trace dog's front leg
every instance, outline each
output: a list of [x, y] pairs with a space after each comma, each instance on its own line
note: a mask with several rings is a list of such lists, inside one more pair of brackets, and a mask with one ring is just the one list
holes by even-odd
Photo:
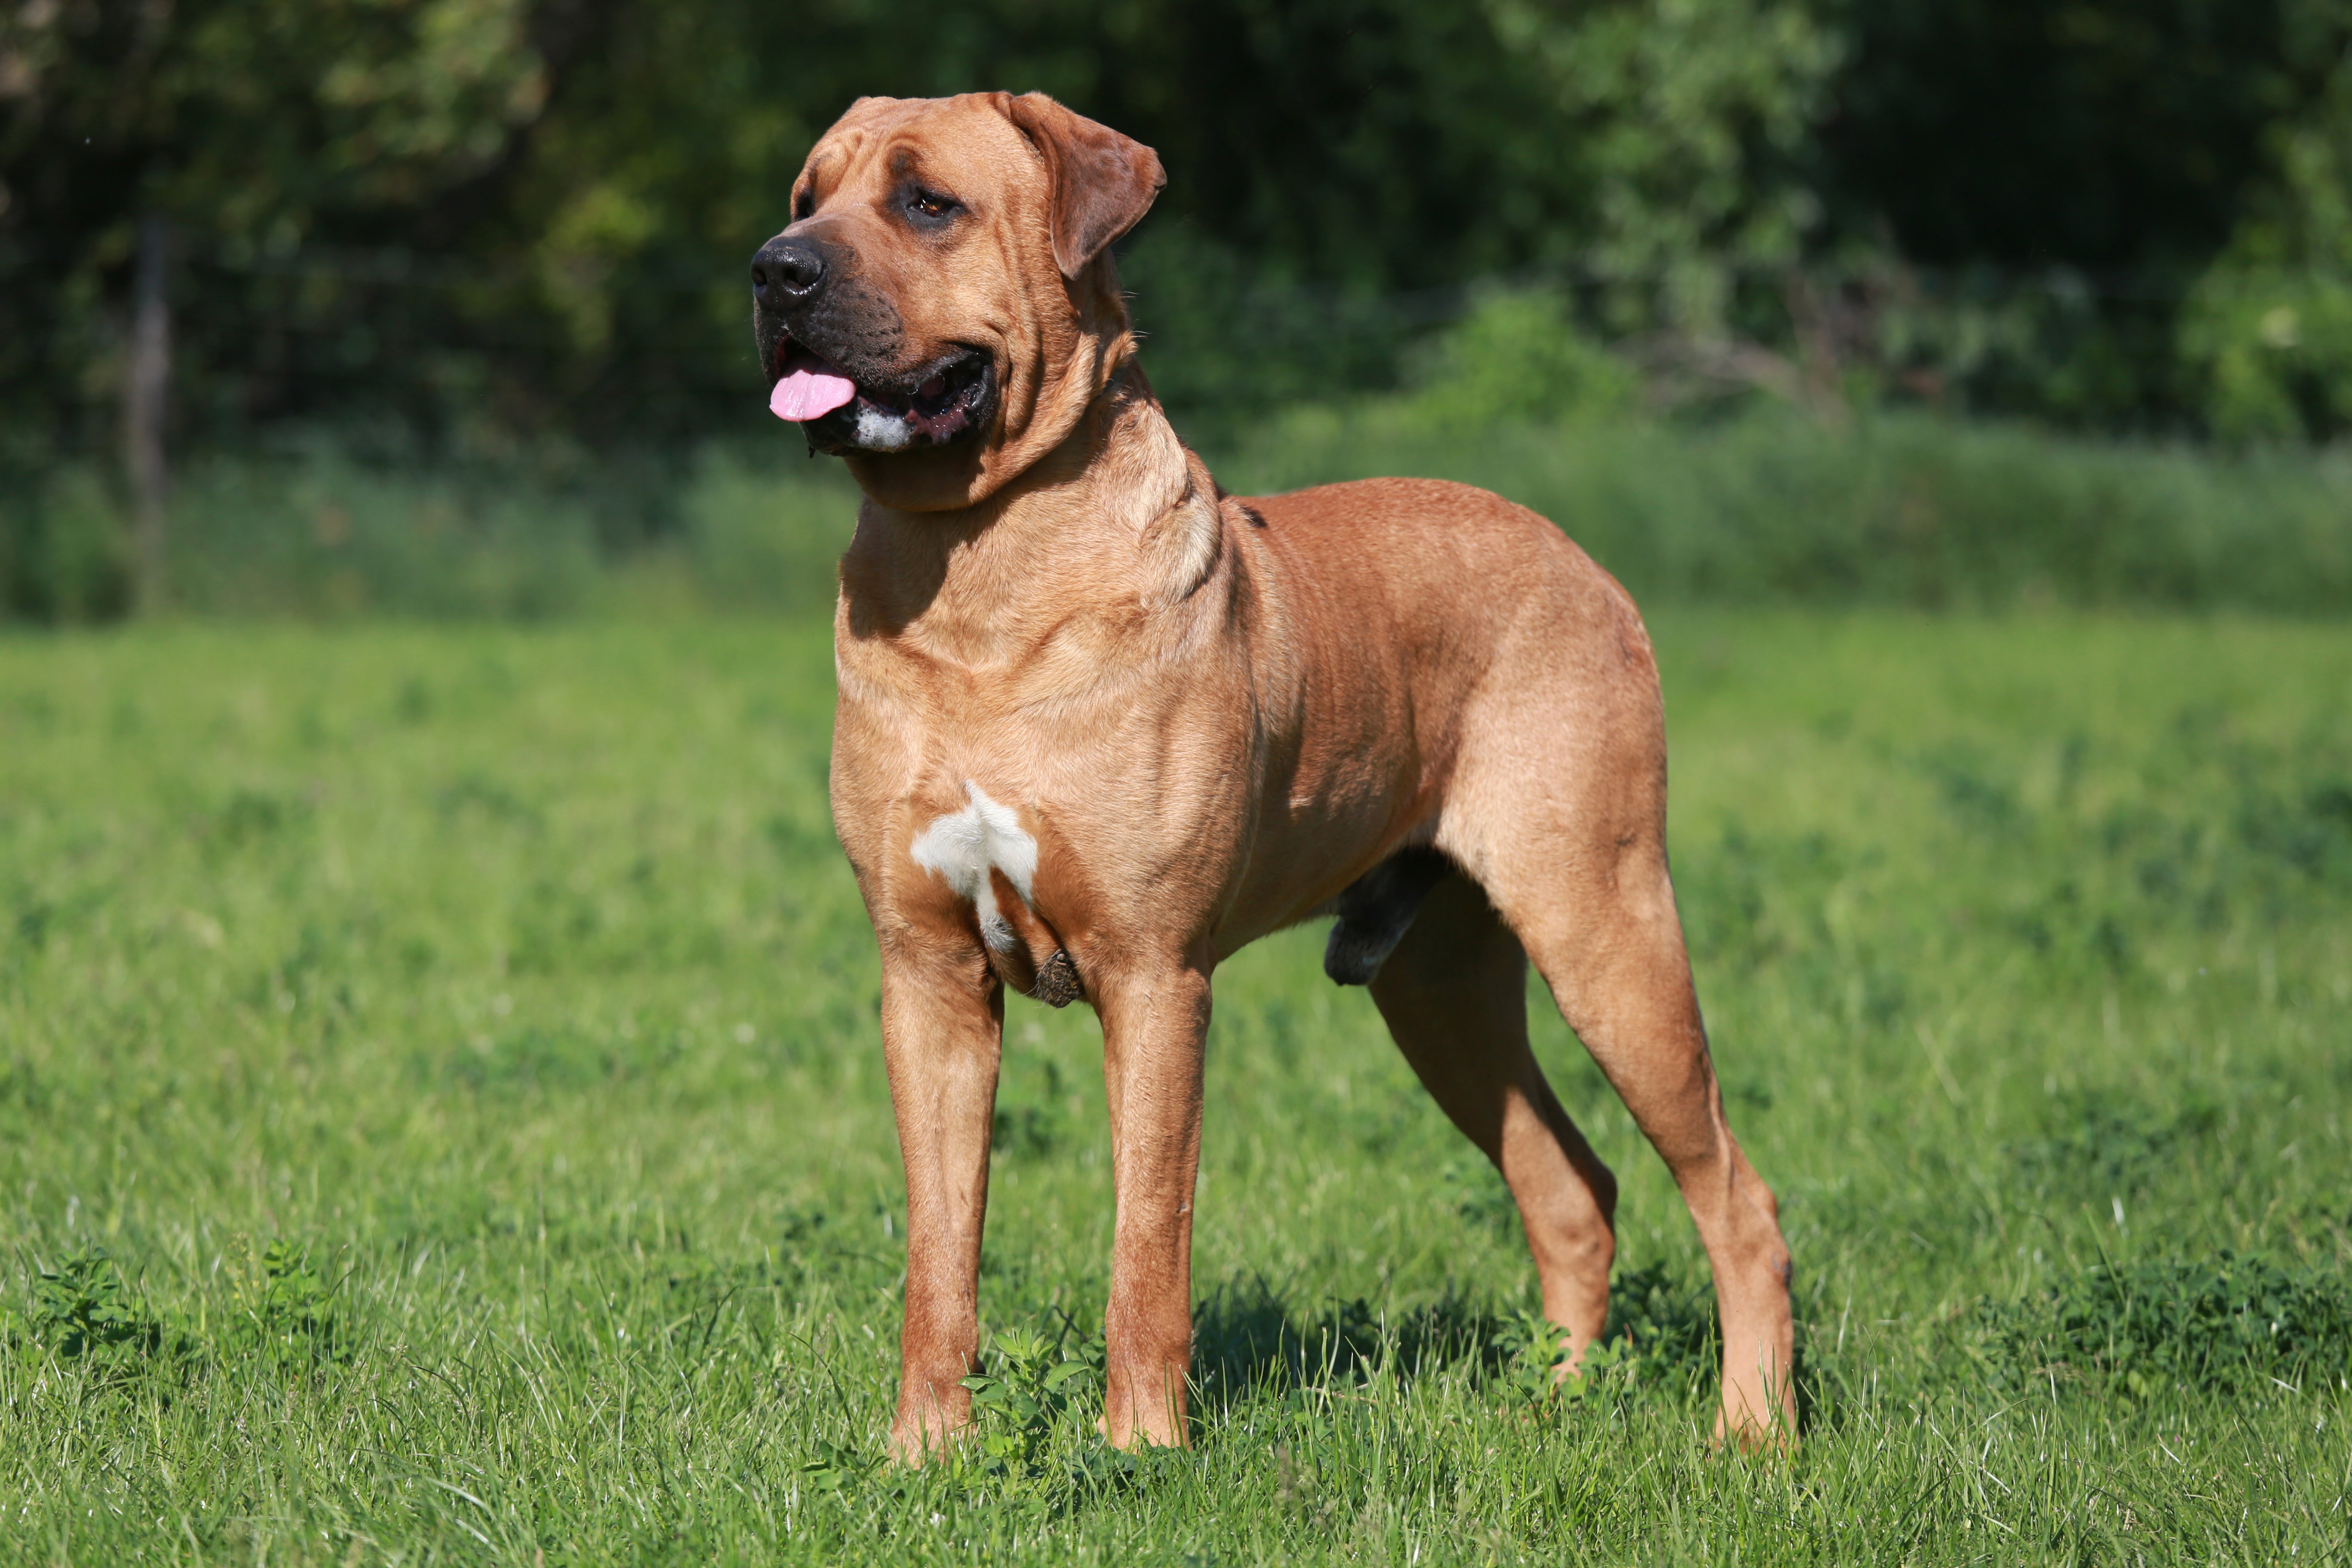
[[966, 963], [885, 953], [882, 992], [884, 1045], [907, 1184], [908, 1227], [900, 1394], [892, 1432], [892, 1452], [901, 1462], [917, 1463], [944, 1446], [969, 1420], [971, 1394], [960, 1381], [977, 1370], [978, 1332], [976, 1294], [985, 1210], [993, 1109], [999, 1069], [1003, 1003], [1001, 987], [976, 955]]
[[1191, 1345], [1190, 1271], [1192, 1206], [1200, 1149], [1203, 1048], [1212, 1002], [1205, 968], [1173, 963], [1098, 980], [1095, 999], [1103, 1025], [1117, 1209], [1111, 1293], [1105, 1321], [1108, 1381], [1104, 1432], [1115, 1446], [1181, 1446], [1187, 1439], [1185, 1415]]

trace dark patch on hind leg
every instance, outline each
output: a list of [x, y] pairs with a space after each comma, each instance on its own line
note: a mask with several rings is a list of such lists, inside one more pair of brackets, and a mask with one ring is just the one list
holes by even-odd
[[1368, 985], [1405, 935], [1428, 892], [1452, 869], [1451, 862], [1433, 848], [1414, 847], [1399, 851], [1351, 883], [1330, 905], [1339, 917], [1328, 938], [1324, 963], [1327, 974], [1338, 984]]

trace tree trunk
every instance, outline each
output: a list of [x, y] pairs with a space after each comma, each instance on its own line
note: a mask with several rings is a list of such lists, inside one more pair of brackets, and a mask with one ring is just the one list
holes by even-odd
[[135, 279], [130, 359], [124, 384], [125, 462], [133, 502], [134, 573], [138, 609], [146, 614], [160, 608], [165, 600], [167, 582], [168, 471], [165, 430], [170, 378], [171, 318], [167, 287], [171, 235], [167, 220], [152, 215], [142, 222]]

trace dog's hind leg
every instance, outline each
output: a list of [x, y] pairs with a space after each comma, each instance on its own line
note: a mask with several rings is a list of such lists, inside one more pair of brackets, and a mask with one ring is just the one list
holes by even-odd
[[1545, 1316], [1567, 1331], [1571, 1356], [1578, 1359], [1604, 1329], [1612, 1251], [1615, 1181], [1567, 1114], [1543, 1076], [1528, 1040], [1525, 1001], [1526, 957], [1479, 888], [1457, 873], [1448, 873], [1428, 889], [1418, 911], [1370, 982], [1371, 994], [1409, 1063], [1452, 1121], [1498, 1167], [1517, 1205], [1540, 1281]]
[[1563, 1014], [1671, 1172], [1696, 1223], [1714, 1275], [1724, 1339], [1723, 1396], [1717, 1433], [1748, 1444], [1794, 1437], [1790, 1254], [1779, 1226], [1776, 1198], [1748, 1161], [1727, 1122], [1693, 986], [1658, 826], [1617, 828], [1585, 813], [1569, 813], [1578, 828], [1532, 836], [1535, 852], [1516, 855], [1489, 872], [1497, 902], [1550, 988]]
[[1790, 1255], [1779, 1227], [1776, 1198], [1749, 1163], [1726, 1121], [1661, 856], [1654, 867], [1622, 866], [1612, 896], [1595, 899], [1590, 887], [1555, 904], [1521, 930], [1568, 1020], [1668, 1166], [1695, 1219], [1714, 1274], [1724, 1339], [1723, 1402], [1717, 1432], [1748, 1442], [1794, 1435]]
[[1791, 1265], [1773, 1195], [1748, 1161], [1725, 1119], [1667, 866], [1665, 731], [1654, 658], [1633, 605], [1589, 563], [1561, 574], [1558, 614], [1531, 616], [1512, 647], [1498, 653], [1465, 732], [1435, 843], [1481, 885], [1549, 987], [1563, 1015], [1669, 1169], [1694, 1219], [1714, 1277], [1725, 1345], [1719, 1435], [1751, 1443], [1793, 1440]]

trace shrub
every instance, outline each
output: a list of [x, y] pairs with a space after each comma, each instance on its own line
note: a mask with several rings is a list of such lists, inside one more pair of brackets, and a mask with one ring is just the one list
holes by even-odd
[[2144, 1400], [2175, 1390], [2199, 1393], [2240, 1391], [2272, 1379], [2291, 1383], [2308, 1374], [2341, 1380], [2352, 1353], [2352, 1289], [2336, 1269], [2281, 1263], [2263, 1255], [2223, 1251], [2205, 1259], [2099, 1263], [2016, 1303], [1980, 1302], [1973, 1317], [1982, 1356], [1998, 1381], [2016, 1386], [2060, 1377], [2088, 1383], [2102, 1392]]

